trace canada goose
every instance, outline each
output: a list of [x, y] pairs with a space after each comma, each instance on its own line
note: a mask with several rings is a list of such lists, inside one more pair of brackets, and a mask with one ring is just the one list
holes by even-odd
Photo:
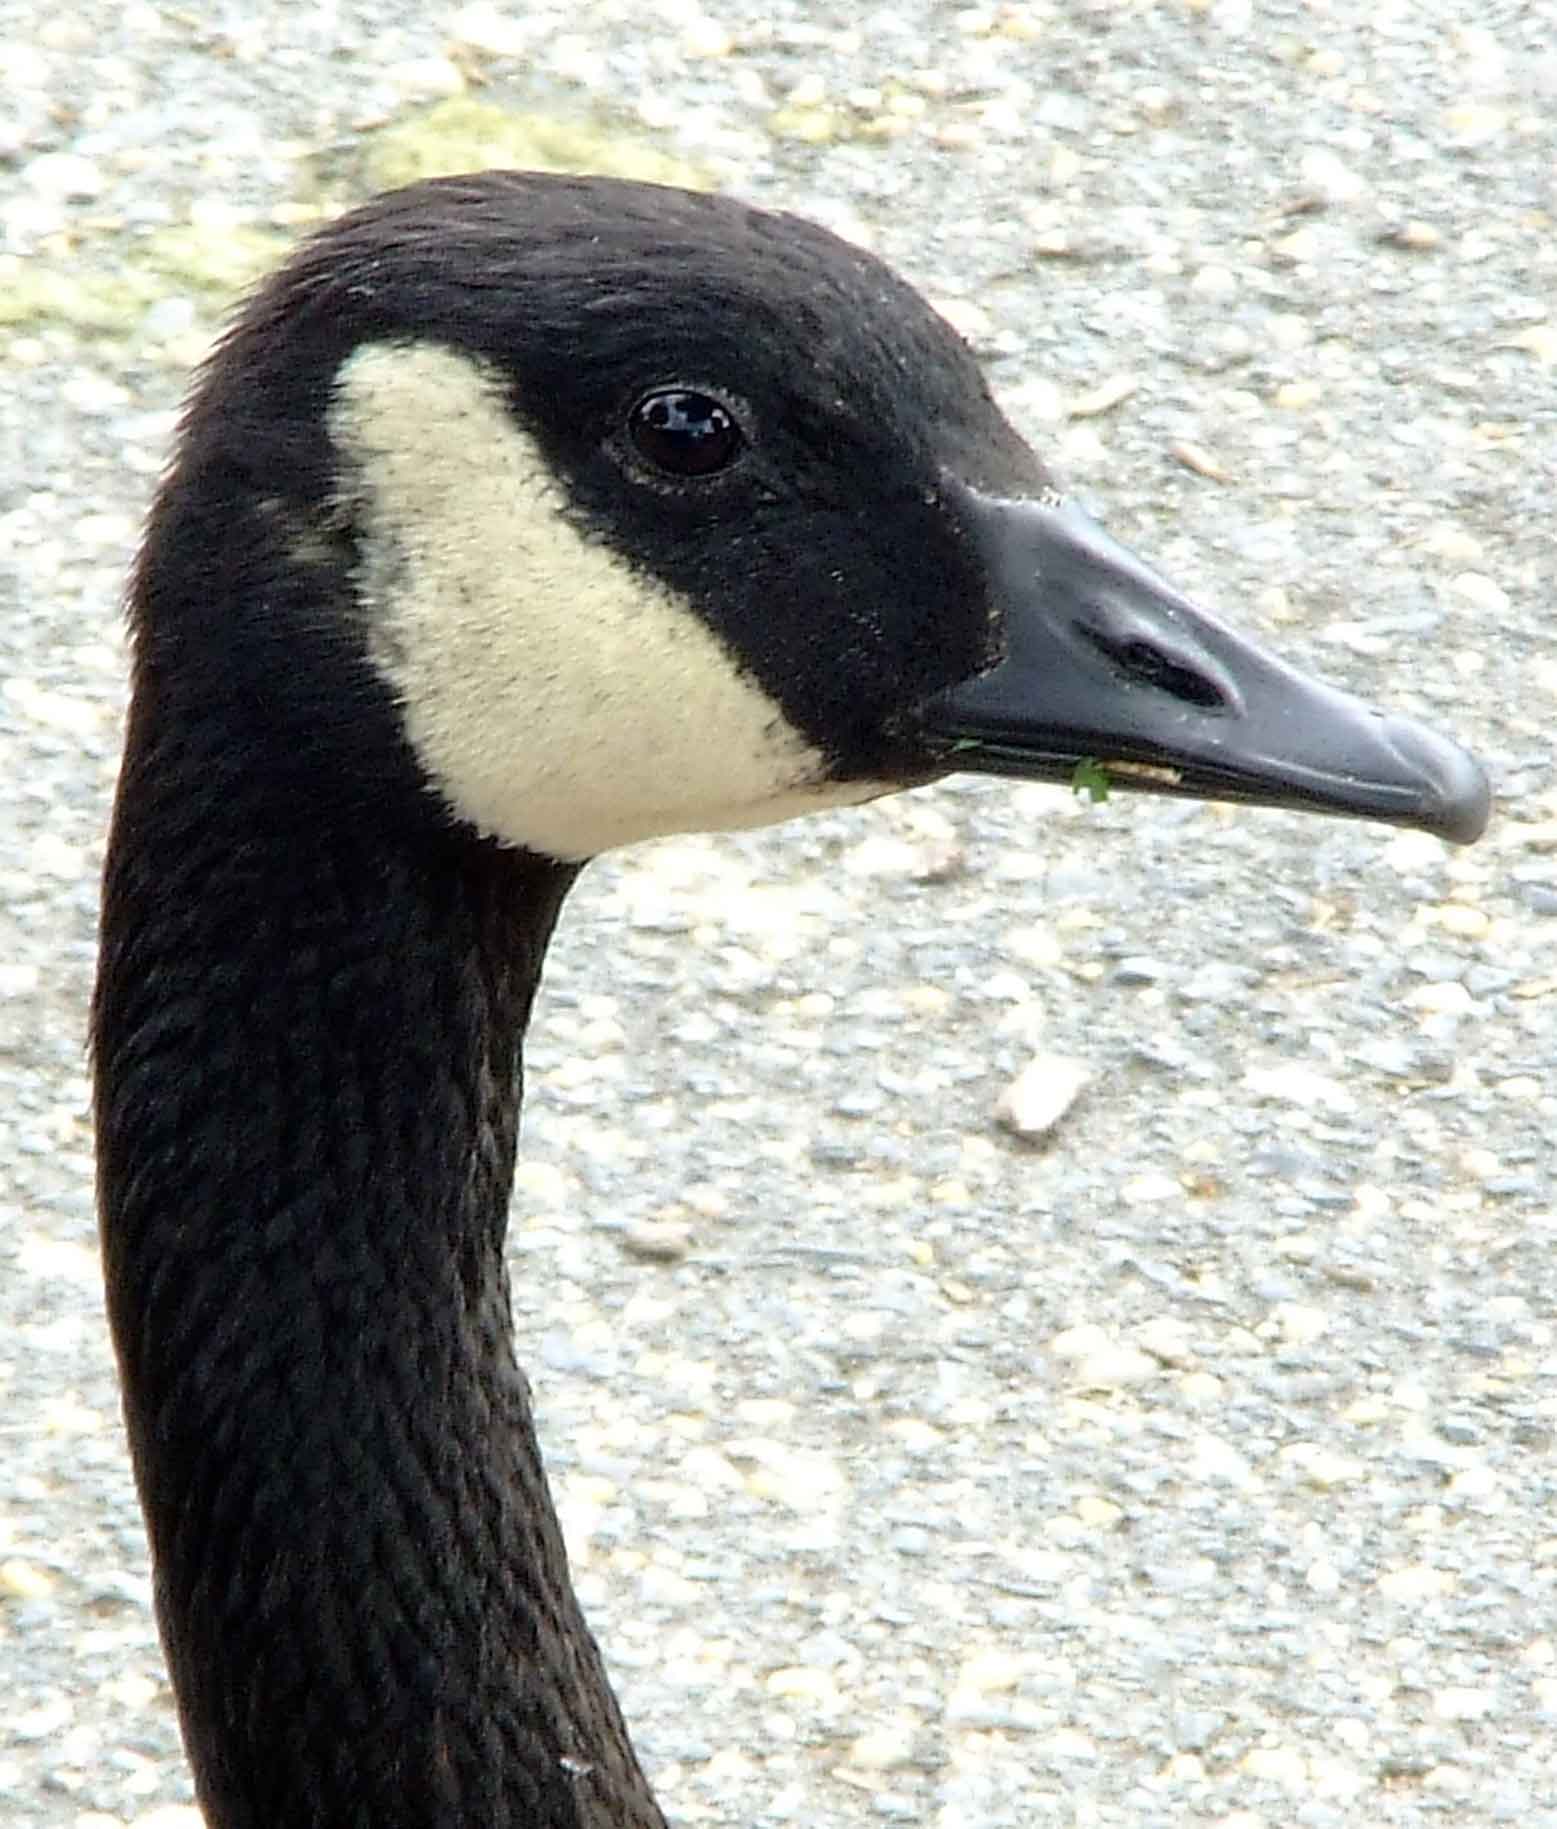
[[94, 1031], [100, 1191], [109, 1304], [168, 1657], [202, 1805], [216, 1829], [598, 1829], [661, 1824], [572, 1590], [512, 1337], [502, 1248], [520, 1105], [520, 1046], [553, 922], [585, 859], [655, 833], [755, 825], [971, 769], [1061, 781], [1097, 757], [1121, 787], [1311, 807], [1475, 838], [1488, 816], [1485, 777], [1453, 744], [1305, 678], [1194, 608], [1057, 494], [1045, 469], [997, 411], [968, 349], [910, 288], [870, 256], [805, 223], [726, 200], [619, 182], [495, 173], [412, 186], [326, 227], [255, 294], [196, 386], [133, 580], [134, 688], [106, 875]]

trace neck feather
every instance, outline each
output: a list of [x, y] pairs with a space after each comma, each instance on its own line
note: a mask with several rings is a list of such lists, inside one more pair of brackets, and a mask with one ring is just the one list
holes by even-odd
[[105, 886], [103, 954], [94, 1017], [101, 1202], [110, 1314], [156, 1575], [160, 1618], [201, 1800], [214, 1829], [519, 1829], [662, 1829], [571, 1589], [522, 1376], [514, 1362], [503, 1244], [519, 1114], [520, 1047], [545, 948], [573, 870], [436, 830], [396, 845], [357, 829], [320, 830], [224, 776], [224, 759], [170, 753], [134, 715]]

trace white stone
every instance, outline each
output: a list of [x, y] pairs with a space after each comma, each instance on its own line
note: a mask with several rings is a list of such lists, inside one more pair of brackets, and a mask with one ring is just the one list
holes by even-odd
[[25, 182], [35, 191], [56, 201], [83, 201], [98, 197], [106, 186], [103, 174], [95, 162], [80, 155], [60, 152], [41, 155], [29, 162], [23, 174]]
[[1474, 571], [1461, 571], [1450, 580], [1450, 589], [1477, 609], [1492, 614], [1502, 614], [1510, 608], [1509, 594], [1488, 575]]
[[1249, 1461], [1224, 1439], [1205, 1434], [1195, 1442], [1192, 1464], [1193, 1477], [1208, 1483], [1226, 1485], [1242, 1489], [1253, 1484], [1253, 1473]]
[[1299, 1345], [1311, 1343], [1325, 1332], [1329, 1324], [1329, 1316], [1321, 1309], [1298, 1303], [1282, 1303], [1273, 1310], [1271, 1319], [1277, 1327], [1284, 1342]]
[[1282, 1785], [1286, 1789], [1295, 1791], [1307, 1788], [1307, 1766], [1303, 1754], [1298, 1749], [1288, 1746], [1254, 1748], [1243, 1758], [1242, 1767], [1250, 1776]]
[[912, 1723], [903, 1722], [878, 1727], [858, 1737], [851, 1746], [848, 1757], [850, 1765], [869, 1771], [886, 1771], [908, 1766], [913, 1760], [915, 1734]]
[[490, 56], [518, 56], [528, 47], [530, 32], [522, 20], [501, 12], [487, 0], [475, 0], [459, 9], [451, 21], [451, 34], [455, 42]]
[[1181, 1197], [1184, 1191], [1177, 1179], [1166, 1174], [1149, 1172], [1131, 1178], [1120, 1187], [1121, 1196], [1129, 1205], [1152, 1204]]
[[1039, 1055], [1027, 1064], [1001, 1095], [996, 1112], [999, 1123], [1021, 1137], [1038, 1138], [1050, 1133], [1070, 1109], [1091, 1078], [1089, 1069], [1080, 1061], [1060, 1055]]
[[1268, 1068], [1250, 1070], [1245, 1076], [1245, 1087], [1258, 1096], [1306, 1107], [1322, 1107], [1334, 1111], [1349, 1111], [1352, 1101], [1338, 1080], [1296, 1062]]
[[0, 963], [0, 998], [31, 996], [38, 988], [41, 982], [41, 972], [37, 965], [25, 962]]
[[1452, 1686], [1439, 1691], [1433, 1699], [1434, 1712], [1440, 1719], [1462, 1721], [1483, 1719], [1493, 1711], [1495, 1696], [1494, 1691], [1466, 1686]]
[[1452, 1591], [1456, 1585], [1456, 1577], [1450, 1572], [1425, 1564], [1413, 1564], [1391, 1571], [1380, 1577], [1377, 1585], [1381, 1594], [1395, 1602], [1408, 1605], [1440, 1597]]
[[1304, 183], [1331, 200], [1342, 203], [1356, 200], [1366, 189], [1365, 181], [1328, 148], [1316, 147], [1305, 152], [1299, 165]]

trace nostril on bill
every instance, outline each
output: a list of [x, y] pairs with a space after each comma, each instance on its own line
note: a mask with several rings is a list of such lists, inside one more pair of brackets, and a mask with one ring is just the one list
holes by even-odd
[[1203, 711], [1236, 711], [1237, 699], [1216, 676], [1216, 670], [1191, 655], [1175, 653], [1171, 645], [1136, 633], [1122, 635], [1094, 626], [1082, 626], [1083, 636], [1112, 664], [1132, 680]]

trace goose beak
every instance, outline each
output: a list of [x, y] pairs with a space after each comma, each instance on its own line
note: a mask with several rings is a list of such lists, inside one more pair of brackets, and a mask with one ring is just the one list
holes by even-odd
[[1303, 809], [1415, 827], [1462, 844], [1480, 836], [1489, 816], [1490, 787], [1482, 767], [1454, 743], [1407, 717], [1389, 715], [1286, 664], [1191, 603], [1071, 504], [997, 500], [958, 487], [958, 508], [983, 552], [1004, 634], [1004, 654], [992, 669], [939, 695], [924, 708], [926, 734], [947, 768], [1054, 781], [1072, 781], [1083, 762], [1100, 764], [1111, 787]]

